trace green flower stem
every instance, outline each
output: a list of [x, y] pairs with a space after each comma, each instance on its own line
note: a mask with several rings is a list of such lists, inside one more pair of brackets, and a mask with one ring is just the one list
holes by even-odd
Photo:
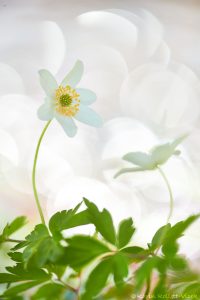
[[43, 213], [39, 199], [37, 190], [36, 185], [36, 170], [38, 155], [41, 143], [45, 133], [51, 122], [51, 121], [52, 120], [48, 121], [43, 130], [38, 141], [38, 142], [35, 153], [33, 166], [32, 173], [32, 183], [33, 187], [34, 195], [36, 202], [37, 207], [39, 212], [42, 223], [45, 224], [44, 214]]
[[[170, 198], [170, 206], [169, 213], [168, 215], [166, 224], [168, 224], [171, 218], [173, 213], [174, 201], [172, 190], [169, 182], [163, 170], [158, 166], [157, 167], [157, 168], [163, 179], [166, 184], [167, 188], [169, 192]], [[163, 241], [166, 235], [166, 230], [165, 230], [162, 235], [160, 239], [160, 246], [159, 246], [154, 254], [155, 255], [157, 255], [161, 247]], [[147, 282], [147, 287], [145, 295], [145, 297], [147, 297], [147, 292], [149, 293], [150, 288], [151, 284], [151, 277], [150, 275], [149, 282]], [[143, 298], [143, 300], [146, 300], [147, 298]]]
[[158, 166], [157, 167], [157, 168], [165, 182], [169, 192], [170, 198], [170, 204], [169, 213], [167, 218], [167, 222], [168, 224], [172, 216], [173, 212], [174, 204], [174, 200], [171, 187], [169, 182], [165, 174], [162, 169]]

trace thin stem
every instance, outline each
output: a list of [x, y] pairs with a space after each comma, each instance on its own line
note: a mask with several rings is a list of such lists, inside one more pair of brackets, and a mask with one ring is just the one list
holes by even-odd
[[80, 270], [79, 274], [78, 278], [79, 276], [79, 284], [77, 290], [77, 300], [81, 299], [80, 298], [80, 293], [79, 295], [80, 292], [82, 280], [81, 278], [82, 274]]
[[148, 298], [149, 294], [149, 293], [151, 289], [151, 275], [147, 280], [147, 284], [145, 294], [143, 300], [147, 300], [149, 297]]
[[[158, 166], [157, 167], [157, 168], [161, 175], [167, 187], [169, 193], [170, 199], [170, 206], [169, 213], [167, 218], [167, 222], [166, 223], [168, 224], [170, 220], [173, 213], [173, 211], [174, 201], [171, 187], [169, 182], [165, 174], [162, 169]], [[152, 274], [151, 274], [148, 279], [145, 293], [143, 300], [147, 300], [148, 298], [148, 296], [151, 290], [151, 288]], [[158, 247], [158, 248], [154, 255], [157, 255], [164, 239], [167, 231], [165, 230], [162, 235], [160, 239], [160, 247]]]
[[35, 153], [33, 166], [32, 175], [32, 183], [33, 187], [34, 195], [36, 202], [37, 207], [39, 212], [42, 223], [45, 224], [45, 221], [42, 209], [40, 203], [36, 186], [36, 170], [38, 155], [41, 143], [44, 135], [47, 129], [51, 122], [51, 121], [52, 120], [48, 121], [43, 130], [38, 141], [38, 142]]
[[162, 169], [158, 166], [157, 165], [158, 170], [160, 173], [166, 184], [167, 188], [169, 192], [170, 198], [170, 204], [169, 213], [167, 218], [167, 222], [165, 223], [169, 223], [169, 222], [171, 218], [173, 213], [174, 201], [174, 200], [171, 187], [169, 182], [165, 174]]
[[57, 281], [61, 283], [63, 286], [76, 294], [77, 294], [77, 289], [66, 283], [62, 280], [59, 278], [57, 278]]

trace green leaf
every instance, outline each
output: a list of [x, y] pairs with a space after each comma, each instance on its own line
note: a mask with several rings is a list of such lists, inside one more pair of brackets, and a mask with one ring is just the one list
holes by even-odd
[[25, 216], [21, 216], [19, 217], [18, 217], [9, 224], [7, 224], [3, 231], [3, 235], [8, 237], [17, 231], [21, 228], [26, 225], [27, 221], [26, 217]]
[[158, 230], [153, 237], [151, 243], [150, 247], [151, 251], [153, 251], [161, 246], [165, 238], [166, 234], [167, 234], [171, 227], [171, 226], [172, 225], [169, 224], [165, 225], [158, 229]]
[[104, 287], [106, 284], [109, 275], [113, 273], [115, 284], [118, 288], [122, 289], [124, 285], [124, 280], [128, 275], [128, 260], [124, 254], [120, 252], [118, 252], [118, 253], [103, 260], [98, 264], [90, 274], [87, 282], [86, 283], [86, 291], [83, 298], [84, 300], [88, 299], [93, 299], [93, 297], [100, 293], [100, 292]]
[[9, 252], [8, 254], [11, 259], [16, 262], [22, 262], [23, 260], [23, 256], [21, 252]]
[[131, 247], [127, 247], [119, 251], [126, 255], [127, 258], [132, 262], [139, 262], [145, 259], [149, 256], [149, 251], [137, 246], [133, 246]]
[[3, 295], [4, 296], [14, 296], [25, 291], [42, 283], [41, 281], [30, 281], [32, 282], [28, 282], [20, 284], [19, 284], [6, 290]]
[[9, 297], [6, 297], [6, 299], [13, 300], [24, 300], [24, 297], [22, 296], [17, 296], [11, 297], [13, 296]]
[[155, 168], [154, 162], [152, 160], [151, 156], [149, 154], [141, 152], [130, 152], [132, 153], [127, 153], [127, 154], [123, 156], [123, 160], [125, 160], [134, 164], [140, 167], [145, 169], [146, 170], [151, 170]]
[[172, 259], [177, 254], [179, 247], [178, 243], [176, 241], [172, 240], [173, 241], [168, 241], [166, 244], [165, 242], [162, 248], [162, 252], [165, 256], [168, 259]]
[[175, 270], [183, 270], [187, 268], [187, 264], [186, 260], [182, 257], [178, 256], [173, 257], [170, 261], [170, 265], [172, 269], [173, 268]]
[[67, 268], [65, 264], [64, 266], [59, 264], [58, 263], [57, 261], [56, 264], [50, 264], [50, 265], [45, 268], [47, 268], [49, 273], [53, 273], [57, 275], [58, 278], [62, 278], [62, 277], [64, 274]]
[[18, 280], [16, 277], [16, 281], [22, 280], [20, 281], [29, 280], [40, 280], [44, 281], [49, 279], [50, 277], [51, 276], [44, 271], [44, 270], [36, 268], [35, 267], [30, 269], [25, 269], [23, 264], [21, 263], [17, 263], [16, 265], [11, 267], [12, 266], [6, 267], [6, 270], [16, 276], [18, 276]]
[[158, 267], [158, 265], [162, 263], [162, 260], [159, 258], [155, 256], [150, 258], [149, 258], [139, 267], [135, 273], [135, 287], [138, 293], [144, 285], [146, 281], [147, 281], [151, 274], [153, 270], [154, 269]]
[[184, 295], [186, 296], [182, 299], [188, 299], [187, 295], [192, 295], [192, 299], [198, 299], [200, 296], [200, 282], [196, 282], [198, 283], [194, 283], [186, 287], [183, 292], [183, 296]]
[[78, 235], [73, 237], [70, 239], [66, 239], [69, 245], [66, 249], [65, 247], [64, 257], [61, 258], [61, 262], [68, 264], [73, 268], [79, 268], [87, 264], [92, 261], [92, 260], [105, 253], [110, 252], [110, 249], [105, 245], [99, 241], [92, 237], [88, 236], [80, 235]]
[[13, 248], [12, 246], [11, 251], [15, 251], [23, 248], [28, 245], [28, 241], [23, 241], [19, 243], [17, 243]]
[[56, 263], [57, 260], [63, 255], [64, 251], [63, 247], [62, 247], [54, 240], [51, 237], [47, 237], [43, 240], [42, 240], [37, 249], [37, 251], [34, 256], [34, 260], [36, 267], [42, 267], [44, 266], [48, 263]]
[[37, 241], [49, 236], [48, 230], [46, 226], [43, 224], [39, 224], [37, 225], [36, 225], [34, 229], [26, 238], [27, 241], [31, 243], [32, 242], [37, 242]]
[[18, 277], [12, 274], [6, 273], [0, 273], [0, 284], [4, 283], [8, 283], [20, 281], [21, 279]]
[[95, 226], [97, 231], [109, 242], [114, 245], [116, 245], [116, 236], [115, 229], [114, 227], [112, 218], [109, 212], [105, 209], [101, 212], [98, 209], [96, 205], [86, 199], [84, 199], [86, 205], [88, 209], [89, 215], [91, 221]]
[[183, 234], [186, 229], [195, 221], [200, 217], [199, 213], [198, 215], [193, 215], [189, 217], [185, 220], [177, 223], [172, 227], [171, 228], [166, 235], [165, 239], [165, 243], [167, 243], [171, 241], [174, 241], [180, 238]]
[[89, 300], [93, 299], [94, 296], [98, 295], [105, 286], [108, 279], [109, 275], [112, 271], [112, 263], [113, 265], [112, 259], [106, 259], [102, 261], [93, 269], [93, 270], [90, 274], [88, 279], [86, 283], [86, 289], [85, 293], [82, 297], [82, 300]]
[[198, 273], [193, 271], [188, 268], [187, 269], [181, 270], [177, 270], [173, 272], [171, 272], [170, 280], [172, 284], [179, 284], [183, 283], [187, 284], [192, 282], [195, 281], [199, 280], [199, 275]]
[[88, 210], [85, 210], [81, 212], [76, 214], [69, 220], [68, 225], [66, 228], [67, 229], [76, 227], [86, 225], [91, 223], [90, 220], [88, 212]]
[[114, 280], [117, 287], [121, 288], [123, 286], [124, 282], [124, 277], [125, 279], [128, 275], [128, 259], [120, 252], [113, 256], [113, 268]]
[[165, 276], [161, 276], [156, 286], [153, 291], [152, 296], [153, 299], [158, 300], [156, 299], [161, 299], [161, 297], [168, 294], [169, 296], [169, 292], [166, 287], [166, 280]]
[[23, 259], [25, 263], [25, 265], [30, 267], [33, 266], [38, 267], [42, 267], [46, 264], [51, 263], [55, 263], [63, 254], [63, 247], [56, 241], [51, 237], [49, 235], [48, 230], [46, 226], [42, 224], [38, 224], [35, 228], [31, 233], [31, 234], [26, 237], [27, 243], [28, 241], [28, 246], [24, 249], [23, 254]]
[[89, 224], [90, 222], [87, 210], [77, 213], [77, 211], [79, 208], [82, 202], [81, 201], [72, 211], [72, 209], [67, 211], [65, 210], [58, 212], [52, 216], [49, 222], [49, 226], [51, 233], [59, 239], [62, 239], [62, 234], [60, 233], [64, 230], [75, 227], [83, 225]]
[[9, 224], [7, 224], [3, 230], [2, 236], [1, 234], [0, 236], [0, 243], [4, 241], [8, 238], [14, 233], [24, 226], [27, 222], [27, 221], [26, 217], [22, 216], [20, 217], [18, 217], [15, 219]]
[[37, 292], [33, 295], [31, 299], [34, 300], [59, 300], [61, 295], [65, 289], [62, 285], [54, 283], [47, 283], [38, 289]]
[[122, 248], [127, 245], [130, 241], [132, 237], [134, 232], [135, 232], [135, 227], [133, 226], [133, 222], [132, 218], [130, 218], [122, 221], [119, 226], [117, 240], [118, 238], [118, 248]]
[[109, 299], [122, 300], [132, 300], [133, 298], [133, 296], [134, 286], [130, 284], [126, 284], [121, 288], [120, 289], [114, 286], [114, 287], [109, 288], [109, 290], [104, 293], [103, 298], [100, 299], [106, 299], [111, 300]]
[[28, 264], [30, 260], [34, 257], [35, 254], [38, 255], [38, 249], [40, 245], [40, 244], [45, 238], [49, 237], [49, 235], [48, 230], [46, 226], [42, 224], [38, 224], [40, 225], [36, 225], [35, 229], [26, 237], [27, 243], [28, 241], [28, 246], [24, 249], [23, 254], [23, 259], [26, 265]]

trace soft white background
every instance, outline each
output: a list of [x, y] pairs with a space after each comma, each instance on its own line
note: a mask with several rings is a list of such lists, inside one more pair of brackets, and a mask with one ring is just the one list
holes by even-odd
[[[172, 139], [186, 132], [191, 134], [180, 148], [182, 152], [181, 158], [172, 158], [164, 168], [172, 186], [175, 198], [175, 207], [172, 223], [200, 210], [200, 201], [200, 73], [200, 1], [186, 0], [173, 1], [169, 0], [81, 1], [12, 1], [0, 0], [0, 7], [0, 202], [0, 225], [20, 214], [28, 214], [33, 225], [39, 217], [35, 208], [31, 184], [31, 171], [35, 146], [44, 123], [37, 119], [36, 110], [43, 100], [43, 92], [39, 85], [37, 71], [42, 68], [48, 68], [60, 81], [77, 59], [83, 60], [85, 67], [85, 74], [79, 86], [90, 88], [96, 92], [98, 98], [93, 108], [101, 114], [105, 121], [104, 127], [98, 130], [79, 124], [79, 132], [74, 139], [68, 138], [57, 123], [53, 122], [48, 131], [43, 142], [38, 163], [37, 178], [39, 192], [47, 217], [57, 210], [70, 208], [81, 200], [84, 195], [101, 207], [109, 207], [117, 224], [122, 217], [132, 216], [138, 228], [135, 238], [135, 243], [142, 245], [149, 241], [157, 227], [164, 224], [168, 213], [168, 193], [162, 180], [156, 172], [129, 174], [114, 180], [113, 175], [123, 164], [120, 157], [128, 151], [146, 151], [155, 145]], [[182, 241], [182, 251], [195, 260], [199, 261], [200, 238], [198, 222], [190, 228]]]

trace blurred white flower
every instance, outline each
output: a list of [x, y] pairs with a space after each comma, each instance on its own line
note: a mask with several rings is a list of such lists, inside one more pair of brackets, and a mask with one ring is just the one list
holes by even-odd
[[69, 55], [74, 58], [77, 57], [84, 61], [86, 67], [85, 70], [86, 75], [82, 83], [85, 84], [97, 93], [99, 100], [96, 107], [101, 114], [108, 119], [120, 115], [119, 95], [122, 83], [130, 71], [142, 63], [150, 61], [155, 61], [164, 64], [168, 63], [170, 55], [170, 51], [163, 40], [163, 32], [162, 25], [153, 15], [146, 11], [139, 11], [135, 14], [127, 11], [111, 9], [102, 11], [91, 11], [79, 15], [71, 25], [71, 28], [67, 28], [66, 37], [70, 36]]
[[[12, 16], [13, 23], [3, 15], [1, 20], [6, 25], [1, 28], [0, 53], [3, 64], [0, 64], [0, 116], [1, 136], [5, 142], [0, 151], [1, 177], [0, 187], [2, 203], [2, 212], [14, 216], [23, 212], [33, 217], [36, 211], [34, 203], [31, 182], [31, 173], [34, 151], [42, 126], [37, 120], [36, 113], [39, 102], [40, 89], [36, 72], [41, 68], [48, 69], [59, 78], [65, 75], [66, 70], [78, 56], [85, 64], [85, 74], [81, 82], [81, 86], [86, 86], [97, 94], [98, 100], [93, 106], [108, 122], [97, 132], [92, 128], [82, 125], [75, 139], [68, 139], [57, 123], [53, 123], [42, 146], [38, 163], [37, 181], [39, 194], [50, 215], [58, 209], [68, 209], [81, 200], [84, 195], [101, 207], [107, 207], [113, 214], [116, 223], [122, 218], [132, 215], [139, 230], [135, 238], [140, 243], [149, 242], [149, 235], [154, 233], [166, 218], [168, 207], [168, 194], [165, 186], [156, 172], [127, 175], [115, 182], [113, 176], [117, 170], [126, 164], [120, 159], [123, 154], [132, 151], [146, 151], [155, 145], [192, 130], [199, 125], [199, 116], [200, 110], [199, 99], [200, 93], [199, 80], [190, 68], [171, 60], [170, 50], [164, 39], [163, 26], [150, 12], [140, 10], [135, 13], [128, 11], [115, 9], [100, 11], [88, 11], [71, 20], [71, 16], [66, 19], [65, 5], [62, 3], [63, 10], [59, 9], [54, 12], [54, 4], [43, 14], [43, 7], [39, 16], [43, 21], [30, 18], [24, 23], [24, 19], [17, 18], [14, 10]], [[164, 168], [172, 186], [175, 199], [174, 222], [199, 209], [199, 134], [197, 130], [181, 148], [183, 154], [179, 160], [171, 159]], [[191, 234], [195, 248], [200, 239], [191, 226]]]
[[[18, 93], [19, 94], [24, 92], [24, 87], [23, 80], [15, 69], [8, 65], [0, 62], [0, 79], [1, 77], [0, 84], [0, 96], [7, 95], [5, 94], [10, 94], [14, 93], [14, 94]], [[1, 105], [3, 104], [2, 102]]]
[[190, 69], [183, 65], [178, 63], [172, 62], [168, 66], [152, 63], [143, 65], [130, 72], [123, 84], [120, 94], [122, 111], [128, 116], [137, 118], [149, 126], [159, 134], [170, 134], [174, 136], [190, 131], [194, 128], [197, 123], [200, 113], [200, 106], [199, 102], [200, 92], [200, 81]]
[[65, 40], [60, 28], [54, 21], [42, 21], [31, 18], [26, 19], [25, 24], [23, 17], [17, 19], [17, 14], [13, 14], [12, 17], [13, 22], [10, 22], [10, 18], [5, 15], [1, 15], [1, 20], [4, 26], [1, 26], [0, 31], [1, 36], [0, 45], [1, 60], [5, 62], [15, 69], [19, 73], [23, 80], [27, 91], [30, 94], [35, 94], [39, 90], [39, 86], [37, 78], [37, 73], [39, 69], [44, 68], [48, 69], [55, 73], [59, 70], [64, 58], [66, 49]]
[[[126, 152], [135, 151], [133, 152], [140, 151], [146, 152], [155, 145], [167, 142], [167, 140], [162, 140], [157, 137], [146, 127], [136, 120], [129, 118], [117, 118], [105, 123], [104, 129], [101, 129], [101, 133], [104, 140], [104, 146], [102, 152], [102, 162], [101, 167], [102, 173], [107, 183], [113, 182], [113, 177], [120, 168], [127, 167], [127, 164], [121, 158]], [[165, 220], [167, 217], [169, 202], [169, 195], [164, 182], [163, 181], [158, 172], [138, 172], [125, 174], [115, 181], [118, 183], [124, 185], [131, 190], [133, 195], [141, 202], [142, 216], [145, 219], [150, 212], [160, 212], [162, 216], [161, 221]], [[184, 145], [180, 145], [181, 155], [180, 157], [172, 157], [164, 167], [165, 172], [170, 182], [175, 200], [174, 207], [174, 215], [173, 222], [185, 217], [186, 217], [185, 212], [189, 213], [193, 213], [193, 209], [191, 203], [196, 199], [194, 198], [195, 192], [192, 183], [195, 177], [192, 171], [188, 166], [190, 163], [190, 159]]]

